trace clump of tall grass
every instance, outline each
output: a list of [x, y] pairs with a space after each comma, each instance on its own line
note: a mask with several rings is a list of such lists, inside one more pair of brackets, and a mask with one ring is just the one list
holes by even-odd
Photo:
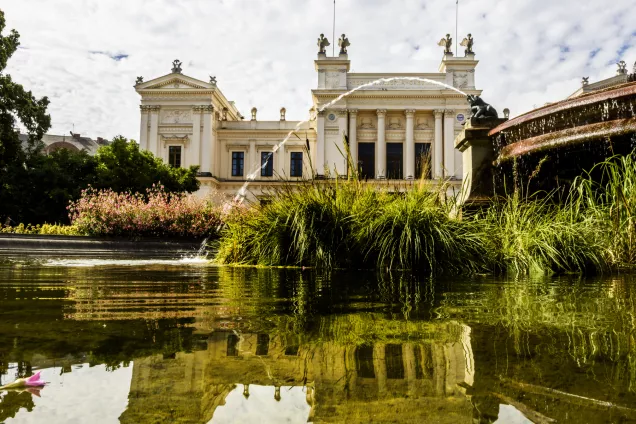
[[598, 164], [592, 170], [575, 180], [573, 206], [584, 211], [588, 218], [596, 223], [597, 233], [606, 249], [606, 253], [609, 262], [618, 267], [624, 267], [633, 268], [636, 263], [636, 155], [633, 151], [630, 155], [612, 157]]
[[272, 193], [271, 203], [228, 215], [226, 219], [226, 226], [218, 246], [217, 261], [221, 263], [260, 265], [300, 265], [330, 268], [344, 267], [356, 259], [352, 249], [350, 236], [351, 212], [357, 196], [368, 194], [350, 182], [308, 182], [295, 186], [286, 185]]
[[450, 213], [450, 203], [442, 199], [443, 186], [434, 187], [426, 186], [413, 187], [401, 193], [380, 192], [377, 196], [378, 202], [367, 204], [354, 210], [353, 219], [353, 238], [367, 259], [371, 259], [377, 268], [420, 269], [432, 273], [447, 273], [452, 274], [485, 270], [479, 259], [485, 252], [481, 235], [474, 222], [451, 218]]
[[482, 225], [487, 245], [488, 259], [494, 272], [504, 272], [514, 274], [545, 274], [569, 272], [598, 272], [607, 268], [603, 247], [596, 234], [594, 223], [578, 210], [574, 208], [553, 203], [551, 197], [522, 197], [518, 191], [511, 196], [493, 199], [491, 205], [477, 221]]

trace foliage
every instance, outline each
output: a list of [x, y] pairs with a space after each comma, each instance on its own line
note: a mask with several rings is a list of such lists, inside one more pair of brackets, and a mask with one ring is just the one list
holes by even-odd
[[[21, 204], [14, 200], [19, 199], [24, 193], [20, 184], [29, 174], [29, 159], [38, 154], [40, 149], [39, 141], [43, 135], [50, 127], [50, 116], [45, 113], [49, 102], [47, 98], [36, 99], [30, 91], [25, 91], [21, 85], [14, 82], [10, 76], [4, 73], [8, 60], [19, 47], [19, 35], [14, 29], [7, 35], [2, 34], [5, 28], [5, 20], [4, 13], [0, 9], [0, 216], [19, 216]], [[17, 120], [21, 123], [29, 135], [28, 144], [24, 150], [16, 130]]]
[[576, 208], [550, 203], [549, 198], [523, 198], [516, 191], [512, 196], [494, 199], [484, 215], [476, 220], [483, 228], [493, 269], [514, 274], [601, 271], [608, 267], [604, 255], [603, 246], [595, 235], [597, 228], [594, 221], [589, 219]]
[[85, 235], [75, 226], [69, 226], [45, 224], [41, 225], [32, 225], [30, 224], [26, 225], [22, 224], [13, 227], [9, 226], [0, 227], [0, 233], [19, 234], [49, 235], [68, 235], [72, 236]]
[[174, 168], [166, 164], [159, 158], [147, 151], [140, 150], [138, 144], [133, 141], [128, 142], [124, 137], [119, 136], [114, 138], [110, 145], [101, 147], [95, 158], [97, 163], [96, 177], [93, 187], [100, 189], [111, 189], [116, 192], [121, 193], [125, 192], [142, 193], [155, 184], [161, 183], [166, 191], [172, 193], [187, 192], [191, 193], [199, 189], [199, 183], [196, 177], [198, 167], [182, 168]]
[[606, 249], [606, 253], [610, 262], [620, 267], [634, 267], [636, 263], [636, 154], [632, 153], [625, 156], [616, 156], [596, 165], [594, 169], [577, 179], [574, 184], [573, 207], [579, 210], [584, 210], [589, 219], [594, 221], [600, 241]]
[[454, 273], [481, 269], [471, 258], [481, 254], [483, 244], [479, 235], [469, 231], [473, 224], [449, 217], [448, 210], [443, 207], [436, 192], [427, 187], [415, 188], [395, 196], [386, 186], [375, 186], [354, 180], [348, 181], [309, 182], [298, 186], [285, 185], [274, 193], [271, 203], [228, 216], [226, 228], [218, 246], [217, 260], [221, 263], [235, 263], [257, 265], [291, 265], [330, 268], [357, 267], [380, 267], [421, 268], [434, 273]]
[[72, 224], [83, 234], [95, 236], [148, 236], [171, 237], [190, 237], [201, 238], [215, 236], [220, 223], [221, 206], [208, 200], [201, 199], [195, 196], [167, 192], [163, 186], [154, 186], [143, 195], [139, 193], [117, 193], [111, 189], [100, 190], [90, 187], [83, 192], [80, 198], [68, 207]]

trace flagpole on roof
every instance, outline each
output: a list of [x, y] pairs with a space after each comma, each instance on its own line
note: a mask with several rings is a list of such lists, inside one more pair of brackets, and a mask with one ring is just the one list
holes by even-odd
[[[455, 55], [457, 58], [458, 50], [458, 1], [460, 0], [456, 0], [456, 35], [455, 39], [456, 45], [456, 51]], [[335, 3], [335, 0], [334, 1]]]
[[334, 5], [333, 20], [333, 24], [332, 43], [332, 56], [335, 56], [335, 29], [336, 9], [336, 0], [334, 0]]

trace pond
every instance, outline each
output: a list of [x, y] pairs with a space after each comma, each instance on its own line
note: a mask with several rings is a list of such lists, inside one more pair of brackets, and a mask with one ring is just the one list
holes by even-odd
[[21, 391], [0, 391], [0, 423], [330, 423], [581, 423], [636, 422], [636, 287], [634, 277], [505, 279], [482, 276], [432, 280], [407, 273], [348, 272], [316, 273], [312, 270], [221, 268], [194, 261], [5, 258], [0, 265], [0, 385], [41, 370], [46, 387]]

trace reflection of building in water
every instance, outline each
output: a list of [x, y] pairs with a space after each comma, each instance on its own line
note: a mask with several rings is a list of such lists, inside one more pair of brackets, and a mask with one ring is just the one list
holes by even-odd
[[[311, 409], [309, 420], [317, 422], [368, 422], [371, 418], [383, 422], [470, 422], [473, 408], [460, 385], [472, 384], [474, 367], [470, 347], [470, 328], [456, 324], [449, 324], [440, 329], [458, 336], [456, 341], [418, 340], [411, 342], [397, 341], [358, 345], [345, 345], [330, 341], [319, 344], [300, 345], [283, 337], [265, 334], [239, 334], [232, 332], [214, 332], [209, 336], [207, 350], [176, 354], [172, 359], [158, 355], [135, 360], [128, 407], [119, 419], [123, 423], [150, 422], [174, 422], [203, 423], [210, 421], [217, 407], [224, 404], [227, 396], [239, 383], [249, 396], [249, 385], [286, 386], [304, 386]], [[272, 402], [285, 393], [275, 390]]]

